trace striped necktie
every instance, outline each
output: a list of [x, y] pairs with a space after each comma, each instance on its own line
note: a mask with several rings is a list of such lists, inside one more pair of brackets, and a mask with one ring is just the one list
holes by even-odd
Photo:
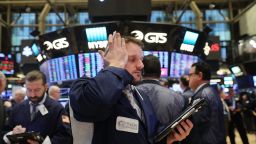
[[129, 84], [124, 91], [125, 94], [130, 102], [131, 106], [136, 110], [137, 114], [142, 121], [144, 121], [144, 117], [143, 112], [140, 107], [139, 108], [138, 102], [134, 96], [133, 92]]

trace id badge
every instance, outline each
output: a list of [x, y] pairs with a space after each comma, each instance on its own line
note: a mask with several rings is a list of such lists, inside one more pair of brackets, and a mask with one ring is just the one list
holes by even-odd
[[39, 105], [38, 108], [38, 109], [43, 116], [49, 113], [48, 112], [48, 111], [46, 107], [42, 104], [43, 105]]
[[116, 120], [116, 130], [121, 131], [133, 133], [138, 133], [139, 129], [139, 121], [135, 119], [128, 118], [126, 117], [118, 116]]

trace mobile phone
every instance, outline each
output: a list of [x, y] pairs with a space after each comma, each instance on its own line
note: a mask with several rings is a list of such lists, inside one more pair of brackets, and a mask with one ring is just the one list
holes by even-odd
[[156, 143], [159, 142], [165, 137], [172, 131], [176, 128], [175, 127], [183, 121], [187, 119], [193, 114], [199, 110], [205, 102], [205, 99], [203, 98], [199, 98], [195, 100], [194, 100], [192, 104], [193, 105], [188, 106], [177, 118], [166, 127], [157, 134], [154, 138], [154, 140]]

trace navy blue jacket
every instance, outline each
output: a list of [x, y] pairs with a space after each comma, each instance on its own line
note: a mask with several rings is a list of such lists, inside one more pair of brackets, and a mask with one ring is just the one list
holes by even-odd
[[67, 124], [63, 123], [62, 118], [62, 117], [64, 113], [64, 109], [61, 104], [47, 96], [45, 101], [44, 104], [47, 110], [48, 110], [48, 114], [47, 114], [43, 116], [39, 111], [36, 115], [35, 118], [32, 122], [31, 120], [30, 111], [30, 105], [28, 100], [26, 100], [20, 104], [16, 105], [11, 112], [11, 115], [9, 120], [11, 128], [12, 129], [17, 125], [21, 125], [21, 126], [26, 128], [26, 131], [31, 131], [40, 132], [40, 134], [44, 137], [49, 136], [51, 140], [52, 144], [67, 144], [72, 143], [72, 138], [69, 124]]
[[[148, 144], [152, 137], [156, 131], [157, 121], [151, 106], [150, 100], [141, 93], [143, 99], [134, 92], [134, 97], [138, 100], [139, 105], [144, 114], [145, 122], [142, 121], [138, 116], [135, 109], [131, 105], [128, 99], [124, 94], [123, 91], [128, 84], [132, 83], [133, 77], [126, 70], [118, 68], [113, 67], [109, 67], [99, 72], [97, 76], [93, 78], [86, 78], [84, 77], [74, 82], [71, 88], [70, 93], [70, 103], [74, 113], [74, 117], [79, 121], [90, 122], [94, 125], [93, 129], [92, 144]], [[118, 116], [129, 118], [139, 121], [139, 129], [138, 133], [134, 133], [116, 130], [116, 122]]]
[[198, 98], [205, 98], [206, 102], [206, 104], [196, 113], [192, 115], [192, 121], [194, 126], [188, 137], [184, 140], [184, 144], [225, 144], [225, 136], [224, 119], [222, 101], [221, 103], [220, 97], [216, 90], [215, 90], [208, 84], [206, 84], [198, 90], [192, 98], [192, 101]]

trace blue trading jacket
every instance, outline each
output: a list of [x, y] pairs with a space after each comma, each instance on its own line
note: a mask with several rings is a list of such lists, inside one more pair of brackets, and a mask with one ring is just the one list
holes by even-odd
[[[109, 67], [99, 72], [97, 76], [93, 78], [86, 78], [84, 77], [74, 82], [70, 90], [70, 103], [74, 113], [74, 117], [79, 121], [93, 123], [93, 127], [92, 130], [85, 130], [85, 134], [90, 132], [94, 133], [91, 138], [92, 144], [146, 144], [151, 143], [150, 141], [156, 130], [157, 121], [148, 98], [143, 96], [141, 92], [142, 98], [135, 93], [134, 96], [137, 100], [139, 104], [140, 108], [144, 114], [145, 122], [140, 119], [137, 114], [135, 109], [131, 105], [127, 97], [123, 93], [123, 91], [128, 84], [132, 83], [133, 78], [126, 70], [118, 68], [113, 67]], [[119, 116], [132, 119], [139, 122], [139, 128], [138, 133], [132, 133], [130, 132], [117, 130], [116, 126], [117, 122], [117, 118]]]
[[21, 125], [21, 126], [26, 128], [26, 131], [31, 131], [40, 132], [40, 134], [44, 137], [49, 136], [51, 140], [52, 144], [67, 144], [72, 143], [72, 138], [69, 124], [63, 123], [62, 118], [63, 113], [64, 115], [64, 108], [56, 101], [52, 99], [47, 96], [47, 97], [44, 103], [45, 106], [49, 113], [43, 116], [39, 111], [36, 115], [35, 119], [31, 122], [30, 109], [30, 105], [28, 100], [26, 100], [20, 104], [16, 105], [11, 112], [10, 121], [10, 126], [12, 130], [16, 125]]

